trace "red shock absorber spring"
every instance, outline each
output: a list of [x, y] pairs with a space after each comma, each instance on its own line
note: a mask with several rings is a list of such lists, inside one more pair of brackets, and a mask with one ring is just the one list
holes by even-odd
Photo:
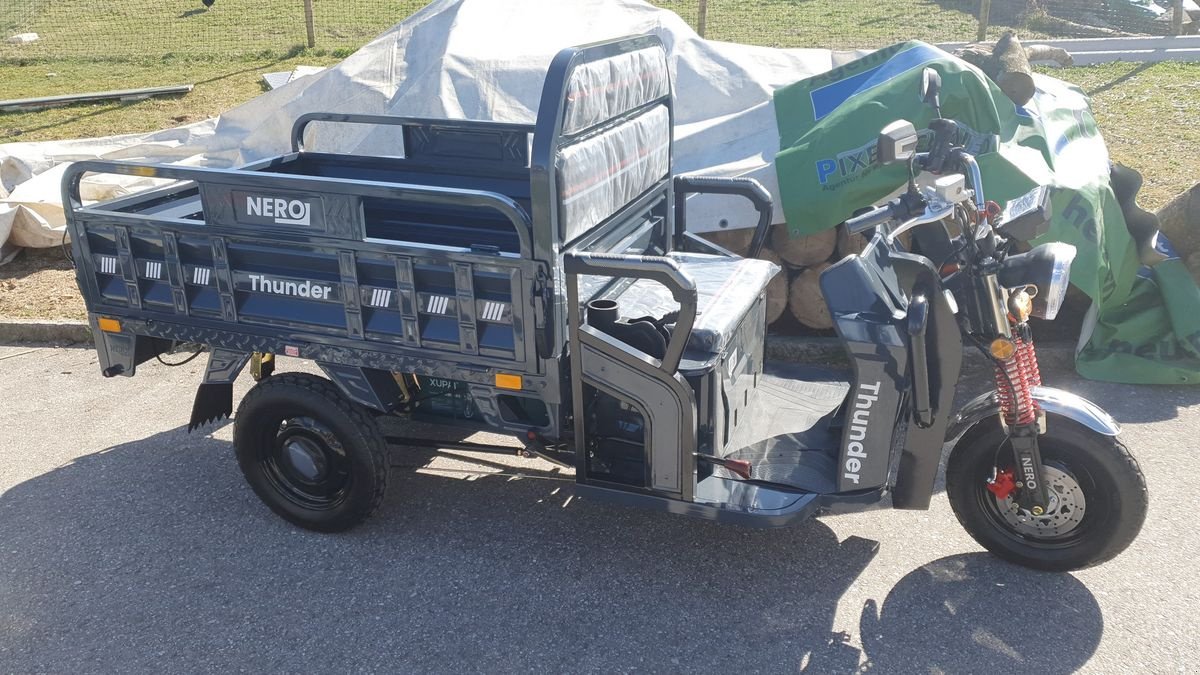
[[1042, 383], [1036, 350], [1032, 340], [1027, 341], [1016, 335], [1015, 342], [1017, 349], [1016, 355], [1021, 359], [1023, 369], [1027, 373], [1031, 386], [1041, 386]]
[[[1037, 417], [1037, 410], [1032, 395], [1032, 387], [1036, 385], [1033, 378], [1037, 377], [1035, 356], [1032, 372], [1029, 366], [1029, 359], [1022, 354], [1023, 344], [1017, 337], [1018, 350], [1009, 358], [995, 366], [995, 381], [1001, 413], [1008, 426], [1018, 426], [1033, 423]], [[1029, 351], [1032, 355], [1032, 345], [1025, 344]]]

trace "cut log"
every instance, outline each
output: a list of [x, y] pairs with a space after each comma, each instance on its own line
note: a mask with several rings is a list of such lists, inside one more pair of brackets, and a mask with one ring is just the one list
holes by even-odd
[[860, 233], [850, 233], [843, 222], [836, 227], [837, 237], [836, 253], [838, 260], [850, 255], [858, 255], [864, 250], [868, 242], [865, 236]]
[[1023, 106], [1032, 99], [1035, 89], [1030, 63], [1025, 50], [1014, 33], [1008, 31], [998, 40], [993, 52], [997, 71], [992, 77], [1006, 95], [1015, 103]]
[[1018, 105], [1025, 105], [1033, 96], [1034, 86], [1030, 61], [1050, 59], [1060, 63], [1071, 63], [1071, 57], [1063, 50], [1042, 45], [1036, 45], [1031, 49], [1024, 48], [1015, 34], [1009, 31], [994, 44], [976, 43], [965, 46], [956, 51], [956, 55], [979, 68], [1000, 87], [1003, 92]]
[[826, 261], [834, 252], [837, 240], [836, 230], [828, 229], [815, 234], [804, 236], [791, 236], [785, 223], [774, 226], [771, 235], [771, 247], [784, 262], [795, 268], [805, 268]]
[[1045, 63], [1054, 63], [1061, 67], [1070, 67], [1074, 65], [1073, 57], [1064, 48], [1043, 44], [1035, 44], [1031, 45], [1027, 45], [1025, 49], [1028, 60], [1032, 63], [1036, 62]]
[[792, 280], [790, 285], [788, 306], [792, 315], [805, 326], [816, 329], [827, 329], [832, 328], [832, 320], [820, 289], [819, 281], [820, 275], [829, 265], [824, 262], [803, 271]]
[[748, 252], [753, 238], [754, 228], [743, 228], [731, 230], [720, 230], [703, 233], [699, 235], [709, 241], [739, 256], [745, 256]]
[[1200, 182], [1173, 198], [1157, 212], [1159, 228], [1182, 258], [1189, 261], [1200, 254]]
[[781, 267], [780, 271], [769, 283], [766, 289], [766, 321], [769, 326], [781, 317], [788, 307], [789, 279], [788, 269], [774, 251], [765, 247], [758, 258], [772, 262]]

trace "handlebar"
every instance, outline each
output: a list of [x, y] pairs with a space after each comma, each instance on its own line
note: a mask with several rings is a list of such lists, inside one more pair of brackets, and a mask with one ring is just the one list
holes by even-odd
[[846, 221], [846, 227], [850, 233], [860, 233], [871, 229], [890, 221], [895, 217], [892, 211], [895, 202], [889, 202], [889, 203], [879, 207], [874, 208], [867, 212]]
[[881, 206], [846, 221], [846, 227], [850, 233], [860, 233], [891, 221], [904, 221], [923, 213], [927, 204], [926, 199], [918, 192], [905, 192], [897, 198]]

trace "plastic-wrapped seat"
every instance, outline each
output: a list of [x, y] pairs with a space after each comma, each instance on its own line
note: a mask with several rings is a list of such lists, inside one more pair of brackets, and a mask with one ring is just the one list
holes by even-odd
[[[688, 350], [714, 354], [722, 352], [744, 316], [748, 313], [771, 279], [779, 270], [778, 266], [768, 261], [705, 254], [672, 252], [667, 255], [696, 283], [698, 294], [698, 313], [688, 344]], [[615, 298], [622, 318], [633, 319], [647, 316], [662, 320], [680, 308], [667, 288], [651, 280], [639, 280]]]

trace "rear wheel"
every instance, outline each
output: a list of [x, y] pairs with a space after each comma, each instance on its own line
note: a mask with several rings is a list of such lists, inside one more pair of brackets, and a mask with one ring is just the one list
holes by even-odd
[[1145, 481], [1135, 459], [1118, 439], [1096, 433], [1069, 420], [1052, 416], [1047, 422], [1047, 432], [1038, 438], [1049, 502], [1046, 513], [1037, 517], [1015, 504], [1018, 487], [1010, 488], [1004, 484], [1012, 480], [1013, 453], [997, 418], [982, 422], [969, 430], [956, 445], [948, 460], [945, 487], [952, 507], [961, 524], [976, 541], [997, 556], [1025, 566], [1050, 571], [1075, 570], [1103, 563], [1125, 550], [1141, 530], [1149, 503]]
[[363, 407], [345, 398], [331, 381], [309, 374], [291, 373], [265, 378], [246, 395], [236, 412], [234, 444], [239, 465], [252, 490], [277, 514], [300, 527], [323, 532], [344, 531], [360, 523], [375, 511], [383, 499], [388, 477], [387, 446], [374, 419]]

